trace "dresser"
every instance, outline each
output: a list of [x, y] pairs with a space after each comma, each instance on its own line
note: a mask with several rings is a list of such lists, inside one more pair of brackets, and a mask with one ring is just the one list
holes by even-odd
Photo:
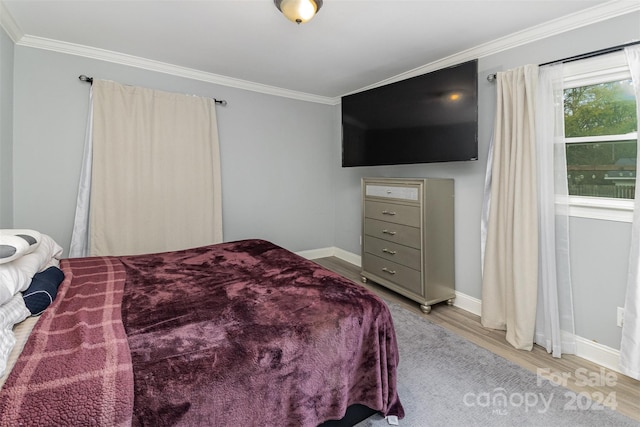
[[455, 298], [454, 235], [454, 179], [412, 178], [362, 178], [362, 282], [372, 281], [420, 303], [422, 312], [429, 313], [433, 304], [445, 301], [451, 306]]

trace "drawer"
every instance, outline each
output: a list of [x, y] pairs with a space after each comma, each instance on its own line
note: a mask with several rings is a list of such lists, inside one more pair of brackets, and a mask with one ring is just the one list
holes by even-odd
[[398, 186], [374, 184], [365, 184], [365, 195], [370, 196], [412, 201], [418, 202], [420, 193], [418, 185], [412, 186]]
[[373, 237], [369, 236], [364, 236], [364, 251], [372, 254], [406, 266], [416, 270], [421, 270], [421, 254], [420, 250]]
[[421, 248], [421, 236], [419, 228], [399, 224], [391, 223], [370, 218], [365, 218], [364, 223], [364, 234], [400, 244], [403, 245], [419, 249]]
[[423, 295], [421, 281], [421, 275], [419, 271], [410, 268], [402, 265], [376, 256], [365, 252], [363, 260], [363, 270], [394, 283], [394, 284], [419, 295]]
[[371, 218], [394, 223], [416, 227], [420, 227], [420, 206], [414, 206], [366, 200], [365, 199], [364, 208], [364, 216], [367, 218]]

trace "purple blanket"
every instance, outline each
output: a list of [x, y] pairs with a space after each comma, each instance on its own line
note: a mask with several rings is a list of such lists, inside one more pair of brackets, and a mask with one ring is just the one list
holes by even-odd
[[357, 402], [387, 415], [404, 416], [396, 391], [397, 348], [392, 320], [386, 305], [371, 292], [309, 261], [266, 241], [247, 240], [169, 253], [120, 257], [128, 273], [122, 311], [133, 363], [135, 394], [133, 424], [153, 426], [169, 425], [240, 426], [315, 426], [327, 420], [342, 418], [348, 406]]
[[60, 261], [65, 278], [52, 305], [42, 315], [32, 332], [26, 345], [0, 393], [0, 426], [127, 426], [131, 424], [133, 401], [133, 383], [132, 366], [127, 339], [121, 320], [121, 305], [125, 284], [125, 269], [116, 257], [94, 257]]

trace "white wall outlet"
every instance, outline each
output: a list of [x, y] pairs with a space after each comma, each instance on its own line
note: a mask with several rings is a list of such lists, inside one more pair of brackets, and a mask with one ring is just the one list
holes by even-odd
[[622, 327], [623, 326], [624, 312], [624, 308], [620, 307], [617, 307], [617, 320], [616, 322], [618, 327]]

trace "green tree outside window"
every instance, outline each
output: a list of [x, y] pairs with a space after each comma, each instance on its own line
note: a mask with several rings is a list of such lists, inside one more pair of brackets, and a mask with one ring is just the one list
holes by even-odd
[[[637, 138], [621, 138], [620, 136], [637, 132], [636, 101], [630, 79], [567, 89], [564, 92], [565, 134], [567, 141], [567, 167], [570, 195], [631, 199], [634, 198], [636, 176]], [[570, 138], [581, 138], [579, 142], [572, 142]]]

